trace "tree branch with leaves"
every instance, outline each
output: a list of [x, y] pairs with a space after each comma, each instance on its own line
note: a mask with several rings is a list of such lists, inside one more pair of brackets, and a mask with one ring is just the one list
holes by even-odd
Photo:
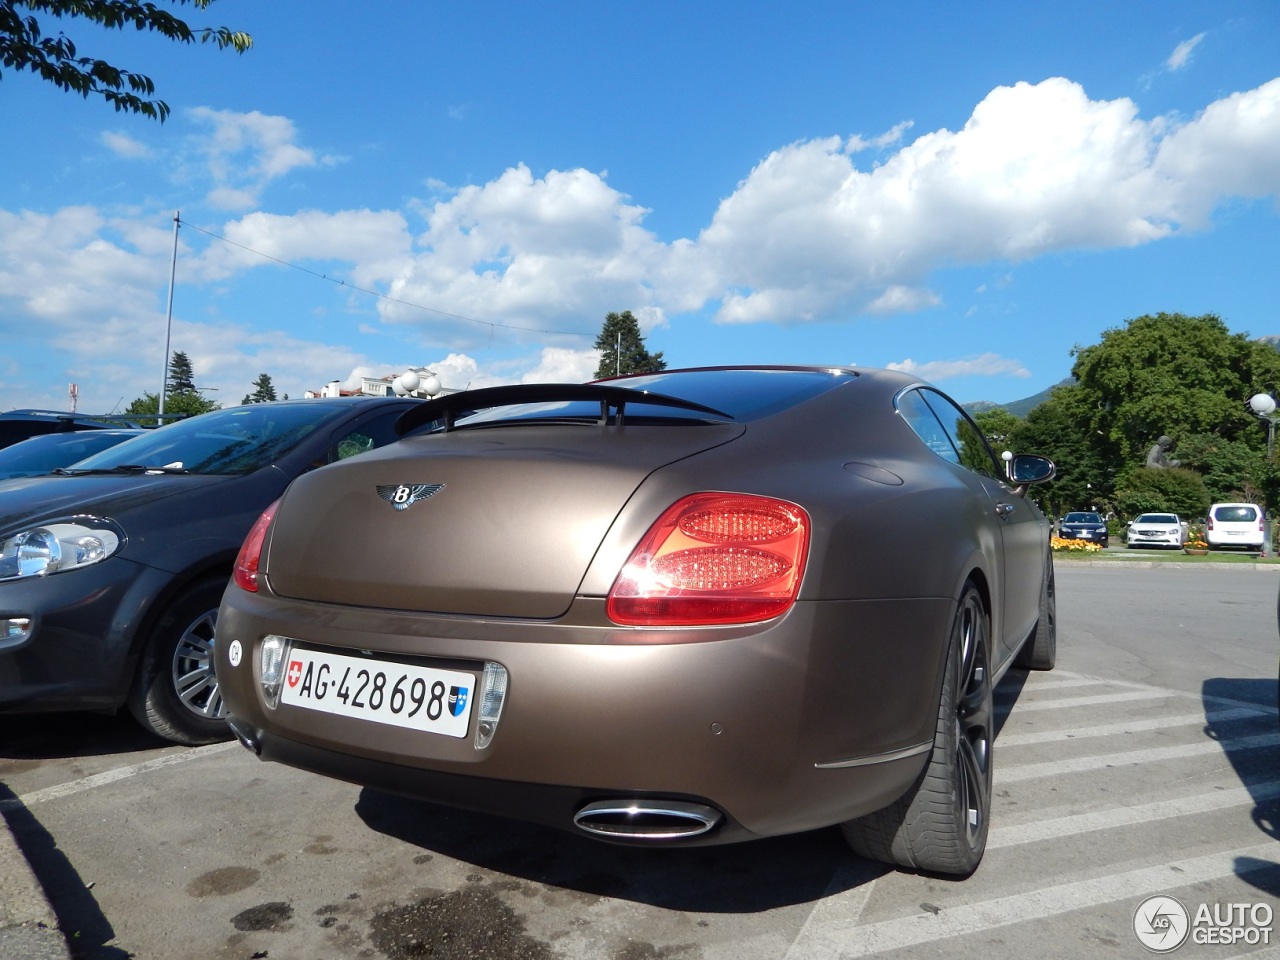
[[[150, 77], [119, 68], [103, 60], [81, 55], [75, 43], [59, 29], [64, 20], [84, 19], [107, 29], [148, 31], [189, 45], [197, 41], [244, 53], [253, 43], [251, 35], [221, 27], [191, 27], [184, 21], [151, 3], [134, 0], [0, 0], [0, 79], [5, 70], [29, 70], [63, 90], [78, 93], [86, 99], [92, 94], [100, 95], [118, 111], [141, 114], [164, 122], [171, 110], [165, 101], [146, 99], [154, 94], [155, 86]], [[169, 0], [204, 11], [214, 0]], [[45, 28], [51, 19], [60, 25], [55, 37]]]

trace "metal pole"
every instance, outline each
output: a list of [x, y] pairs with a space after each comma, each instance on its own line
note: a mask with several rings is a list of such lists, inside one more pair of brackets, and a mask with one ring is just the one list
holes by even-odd
[[[1265, 524], [1263, 549], [1261, 555], [1268, 556], [1272, 553], [1273, 547], [1273, 506], [1269, 501], [1269, 496], [1265, 509]], [[1273, 458], [1276, 420], [1275, 415], [1268, 417], [1268, 460], [1269, 474], [1274, 462]]]
[[166, 319], [166, 335], [163, 362], [163, 374], [158, 406], [158, 425], [162, 425], [165, 411], [165, 402], [169, 369], [169, 360], [171, 340], [172, 311], [174, 292], [180, 220], [180, 212], [176, 210], [173, 219], [174, 226], [172, 259], [167, 302]]

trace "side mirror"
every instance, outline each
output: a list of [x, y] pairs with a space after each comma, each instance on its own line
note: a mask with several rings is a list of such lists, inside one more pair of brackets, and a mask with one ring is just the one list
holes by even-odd
[[1029, 454], [1019, 454], [1014, 456], [1008, 464], [1010, 480], [1019, 487], [1051, 480], [1056, 476], [1056, 467], [1052, 461], [1045, 457]]

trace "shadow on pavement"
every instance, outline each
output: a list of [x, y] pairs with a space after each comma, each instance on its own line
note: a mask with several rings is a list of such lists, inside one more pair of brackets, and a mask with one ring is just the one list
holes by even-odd
[[123, 710], [113, 715], [83, 712], [41, 713], [18, 715], [0, 715], [0, 759], [29, 760], [123, 754], [150, 750], [173, 745], [142, 729], [127, 712]]
[[[1277, 680], [1273, 677], [1263, 678], [1210, 678], [1202, 684], [1202, 698], [1206, 719], [1205, 734], [1220, 744], [1242, 785], [1249, 791], [1254, 803], [1251, 817], [1262, 834], [1280, 841], [1280, 730], [1277, 713]], [[1244, 881], [1272, 897], [1280, 897], [1280, 849], [1277, 846], [1277, 861], [1262, 861], [1246, 858], [1237, 863], [1236, 872]], [[1242, 718], [1233, 712], [1241, 708], [1257, 707], [1260, 713]]]
[[654, 849], [612, 845], [544, 826], [443, 807], [366, 788], [362, 790], [354, 811], [373, 829], [429, 851], [505, 875], [594, 896], [633, 901], [672, 910], [708, 913], [752, 913], [816, 900], [850, 889], [890, 872], [889, 866], [859, 860], [850, 852], [837, 828], [729, 845]]
[[125, 960], [131, 955], [122, 949], [105, 945], [116, 936], [114, 930], [76, 869], [59, 848], [55, 839], [8, 787], [0, 782], [0, 811], [19, 849], [28, 862], [54, 913], [72, 956], [78, 960]]

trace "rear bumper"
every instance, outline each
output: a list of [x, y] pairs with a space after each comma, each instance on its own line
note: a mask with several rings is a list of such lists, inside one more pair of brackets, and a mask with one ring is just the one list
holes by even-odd
[[[230, 588], [218, 620], [217, 667], [222, 692], [240, 734], [265, 758], [345, 780], [450, 805], [573, 829], [574, 814], [590, 802], [651, 798], [704, 804], [723, 814], [717, 829], [686, 842], [718, 842], [802, 831], [845, 821], [888, 805], [912, 785], [926, 763], [936, 721], [942, 663], [954, 604], [949, 599], [800, 603], [786, 616], [769, 624], [693, 631], [651, 631], [638, 643], [640, 632], [599, 625], [599, 601], [579, 601], [563, 622], [486, 622], [334, 607], [249, 594]], [[259, 688], [258, 648], [265, 634], [278, 634], [336, 650], [422, 656], [424, 662], [500, 663], [510, 675], [506, 702], [491, 746], [477, 750], [472, 735], [459, 739], [282, 705], [266, 707]], [[235, 668], [226, 659], [232, 640], [239, 640], [244, 654]]]

